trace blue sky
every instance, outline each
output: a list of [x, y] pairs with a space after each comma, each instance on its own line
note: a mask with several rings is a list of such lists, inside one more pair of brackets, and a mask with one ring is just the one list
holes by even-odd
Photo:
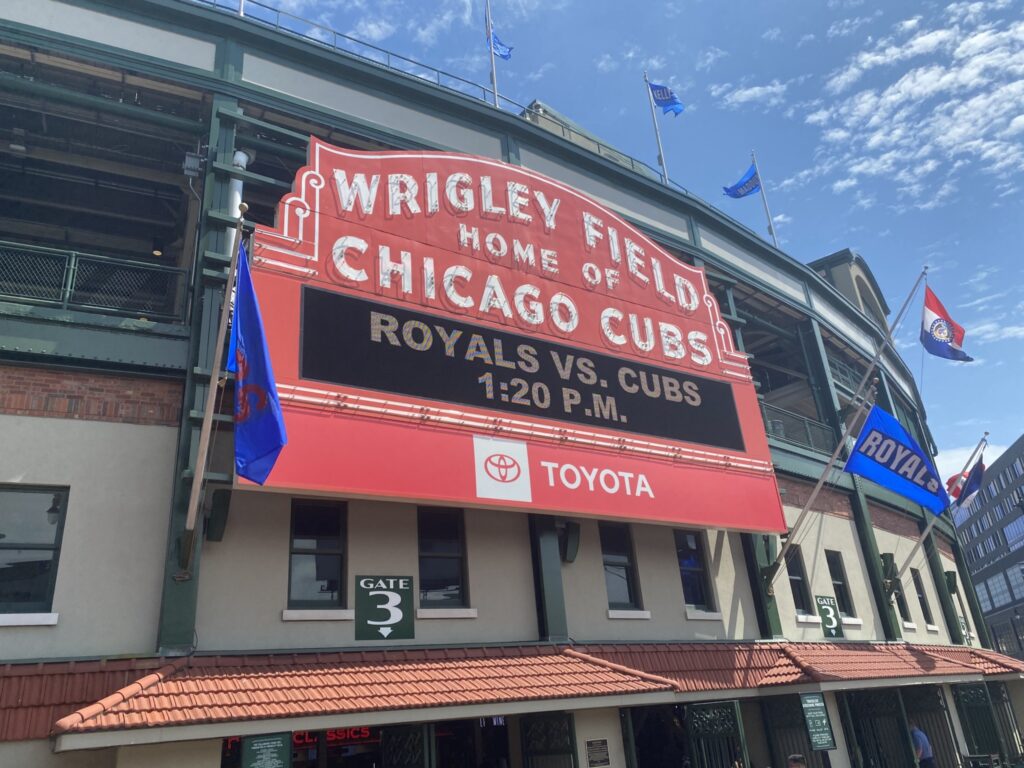
[[[850, 246], [868, 260], [893, 310], [901, 304], [923, 264], [931, 265], [930, 285], [967, 332], [965, 349], [978, 360], [966, 365], [929, 357], [924, 363], [923, 394], [943, 473], [956, 472], [984, 429], [991, 431], [988, 461], [1024, 431], [1020, 381], [1024, 379], [1024, 268], [1020, 230], [1024, 223], [1024, 1], [933, 2], [863, 0], [777, 0], [773, 2], [554, 0], [491, 0], [496, 32], [514, 50], [511, 61], [498, 61], [499, 92], [522, 104], [540, 98], [627, 154], [655, 165], [656, 152], [642, 70], [672, 87], [688, 109], [681, 117], [660, 117], [670, 177], [758, 232], [766, 232], [760, 199], [731, 200], [721, 195], [721, 186], [735, 182], [747, 168], [751, 148], [757, 152], [782, 248], [803, 263]], [[482, 0], [279, 0], [278, 7], [443, 70], [484, 84], [488, 77]], [[920, 292], [896, 338], [900, 350], [921, 386]]]

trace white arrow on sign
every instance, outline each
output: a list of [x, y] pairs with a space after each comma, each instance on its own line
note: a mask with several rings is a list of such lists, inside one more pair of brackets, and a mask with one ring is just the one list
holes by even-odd
[[386, 638], [393, 632], [392, 628], [388, 627], [379, 627], [378, 630], [382, 636]]

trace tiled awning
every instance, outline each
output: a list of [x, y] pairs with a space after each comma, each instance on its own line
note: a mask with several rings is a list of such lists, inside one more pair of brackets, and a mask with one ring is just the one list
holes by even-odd
[[6, 665], [0, 668], [0, 742], [140, 729], [361, 714], [403, 710], [425, 711], [449, 708], [608, 697], [641, 696], [631, 700], [641, 703], [666, 696], [751, 695], [773, 695], [798, 687], [855, 688], [860, 684], [975, 681], [990, 676], [1024, 673], [1024, 663], [991, 651], [962, 647], [875, 643], [793, 643], [783, 642], [668, 643], [482, 647], [427, 650], [398, 649], [320, 654], [273, 654]]

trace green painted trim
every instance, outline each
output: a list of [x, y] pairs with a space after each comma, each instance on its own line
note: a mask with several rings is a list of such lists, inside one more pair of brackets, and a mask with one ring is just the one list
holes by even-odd
[[975, 591], [959, 540], [953, 535], [952, 544], [955, 564], [960, 585], [960, 591], [966, 600], [979, 641], [983, 647], [992, 649], [993, 645], [986, 621]]
[[[953, 598], [946, 581], [934, 534], [930, 533], [924, 541], [924, 549], [930, 574], [935, 585], [939, 598], [941, 611], [952, 643], [958, 645], [963, 645], [965, 641], [960, 625]], [[918, 523], [923, 533], [927, 524], [923, 520]]]
[[761, 577], [771, 565], [775, 557], [775, 538], [766, 535], [743, 533], [740, 536], [748, 576], [754, 601], [756, 617], [761, 638], [770, 639], [784, 636], [776, 600], [765, 579]]
[[552, 642], [569, 642], [568, 624], [559, 539], [554, 517], [544, 515], [530, 514], [529, 519], [529, 528], [534, 569], [534, 585], [538, 615], [538, 628], [541, 640]]
[[211, 164], [214, 171], [220, 174], [245, 181], [262, 184], [279, 188], [287, 191], [291, 191], [293, 185], [289, 182], [283, 182], [276, 179], [248, 171], [244, 171], [233, 165], [225, 162], [215, 161]]
[[521, 161], [518, 141], [513, 137], [507, 134], [502, 137], [503, 155], [503, 160], [510, 164], [517, 165], [521, 165]]
[[797, 330], [798, 339], [809, 375], [809, 382], [818, 413], [818, 417], [832, 428], [834, 439], [839, 440], [843, 430], [843, 424], [839, 416], [840, 404], [828, 364], [826, 352], [818, 321], [813, 318], [798, 325]]
[[886, 641], [897, 641], [902, 639], [899, 621], [885, 586], [881, 561], [867, 500], [858, 477], [853, 477], [854, 492], [850, 497], [855, 526], [865, 562], [870, 585]]

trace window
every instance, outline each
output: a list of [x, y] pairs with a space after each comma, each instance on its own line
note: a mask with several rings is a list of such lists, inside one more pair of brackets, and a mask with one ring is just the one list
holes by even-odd
[[991, 597], [992, 603], [996, 609], [1011, 603], [1011, 598], [1009, 588], [1005, 579], [1002, 573], [998, 573], [987, 579], [986, 583]]
[[934, 625], [934, 618], [926, 595], [922, 578], [920, 572], [916, 569], [911, 568], [910, 570], [913, 582], [924, 618], [927, 625]]
[[997, 485], [995, 480], [992, 480], [987, 487], [987, 494], [988, 500], [993, 500], [996, 496], [998, 492]]
[[807, 615], [812, 613], [811, 606], [811, 599], [801, 551], [799, 545], [792, 545], [786, 557], [787, 569], [795, 607], [798, 615]]
[[907, 622], [911, 622], [912, 621], [908, 605], [906, 601], [902, 582], [897, 585], [895, 593], [897, 608], [902, 621]]
[[1000, 503], [995, 506], [994, 510], [995, 520], [1001, 520], [1004, 516], [1004, 511], [1002, 503]]
[[1024, 461], [1019, 457], [1014, 460], [1013, 465], [1014, 471], [1017, 478], [1024, 476]]
[[1014, 600], [1024, 600], [1024, 566], [1019, 565], [1015, 565], [1005, 571], [1010, 583], [1013, 594]]
[[988, 612], [992, 609], [992, 605], [985, 582], [980, 582], [975, 585], [977, 597], [984, 612]]
[[344, 608], [346, 604], [345, 567], [346, 511], [344, 503], [303, 500], [292, 500], [290, 562], [288, 608]]
[[630, 530], [627, 524], [602, 523], [598, 525], [608, 599], [609, 609], [638, 609], [642, 608], [638, 586]]
[[51, 611], [53, 595], [67, 502], [68, 492], [66, 488], [32, 488], [21, 486], [0, 486], [0, 576], [0, 613], [43, 613]]
[[703, 534], [696, 531], [674, 530], [678, 562], [684, 595], [685, 604], [706, 611], [714, 611], [715, 609], [707, 566]]
[[855, 617], [856, 615], [848, 585], [841, 553], [837, 551], [825, 550], [826, 559], [840, 615], [844, 617]]
[[440, 608], [451, 607], [465, 607], [469, 606], [465, 562], [463, 511], [459, 509], [421, 507], [418, 512], [419, 564], [420, 587], [420, 606]]

